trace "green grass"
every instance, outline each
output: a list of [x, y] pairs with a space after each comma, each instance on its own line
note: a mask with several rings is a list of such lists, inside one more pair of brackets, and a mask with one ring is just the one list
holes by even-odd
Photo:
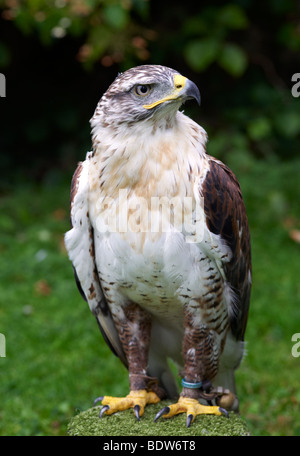
[[[105, 394], [114, 395], [127, 395], [128, 383], [126, 370], [103, 342], [96, 323], [87, 306], [78, 293], [73, 278], [72, 269], [63, 246], [63, 233], [69, 229], [69, 183], [62, 182], [58, 184], [39, 186], [30, 183], [15, 189], [0, 198], [0, 332], [6, 336], [6, 357], [0, 358], [0, 435], [66, 435], [69, 420], [80, 412], [90, 408], [95, 397]], [[248, 353], [236, 375], [242, 414], [252, 435], [300, 435], [300, 420], [299, 416], [300, 396], [299, 375], [300, 359], [291, 356], [292, 334], [300, 332], [300, 288], [299, 273], [300, 245], [289, 236], [292, 229], [300, 229], [298, 206], [300, 193], [299, 182], [300, 161], [282, 164], [249, 162], [237, 172], [233, 157], [231, 166], [236, 172], [241, 182], [251, 228], [253, 256], [253, 288], [251, 308], [246, 336]]]

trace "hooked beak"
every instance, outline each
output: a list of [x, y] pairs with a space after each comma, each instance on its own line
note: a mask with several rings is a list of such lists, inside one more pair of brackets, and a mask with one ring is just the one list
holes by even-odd
[[201, 100], [201, 97], [200, 92], [196, 84], [190, 80], [188, 79], [187, 79], [184, 87], [180, 95], [181, 96], [186, 100], [189, 99], [195, 99], [197, 102], [200, 107]]
[[182, 102], [186, 101], [186, 100], [194, 98], [200, 106], [201, 99], [200, 92], [196, 84], [185, 77], [176, 73], [174, 76], [174, 89], [171, 94], [151, 104], [142, 106], [146, 109], [151, 109], [167, 101], [174, 100], [178, 100]]

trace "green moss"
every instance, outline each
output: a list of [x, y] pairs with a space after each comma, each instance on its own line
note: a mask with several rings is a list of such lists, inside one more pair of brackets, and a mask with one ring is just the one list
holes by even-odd
[[246, 424], [240, 417], [231, 412], [229, 419], [224, 416], [211, 416], [207, 415], [197, 416], [193, 424], [188, 429], [186, 426], [186, 414], [181, 414], [169, 419], [159, 419], [156, 423], [152, 422], [156, 414], [162, 407], [169, 405], [169, 401], [162, 401], [161, 403], [147, 406], [144, 414], [138, 423], [132, 409], [114, 414], [110, 416], [105, 416], [99, 419], [99, 413], [101, 406], [91, 408], [79, 414], [72, 419], [68, 426], [68, 434], [72, 436], [174, 436], [244, 436], [249, 435]]

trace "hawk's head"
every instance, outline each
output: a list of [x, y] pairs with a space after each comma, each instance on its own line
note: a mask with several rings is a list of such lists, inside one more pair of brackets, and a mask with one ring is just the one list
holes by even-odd
[[144, 65], [132, 68], [118, 75], [101, 99], [97, 107], [94, 115], [91, 121], [92, 127], [100, 122], [106, 125], [128, 124], [129, 125], [148, 118], [168, 117], [169, 114], [175, 114], [182, 103], [189, 99], [194, 97], [200, 105], [200, 92], [196, 85], [191, 81], [174, 70], [160, 65]]

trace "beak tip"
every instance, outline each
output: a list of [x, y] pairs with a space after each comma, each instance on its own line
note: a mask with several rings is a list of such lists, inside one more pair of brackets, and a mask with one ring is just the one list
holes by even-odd
[[193, 82], [189, 80], [188, 82], [187, 91], [187, 96], [196, 100], [199, 106], [201, 105], [201, 97], [200, 92], [196, 84]]

